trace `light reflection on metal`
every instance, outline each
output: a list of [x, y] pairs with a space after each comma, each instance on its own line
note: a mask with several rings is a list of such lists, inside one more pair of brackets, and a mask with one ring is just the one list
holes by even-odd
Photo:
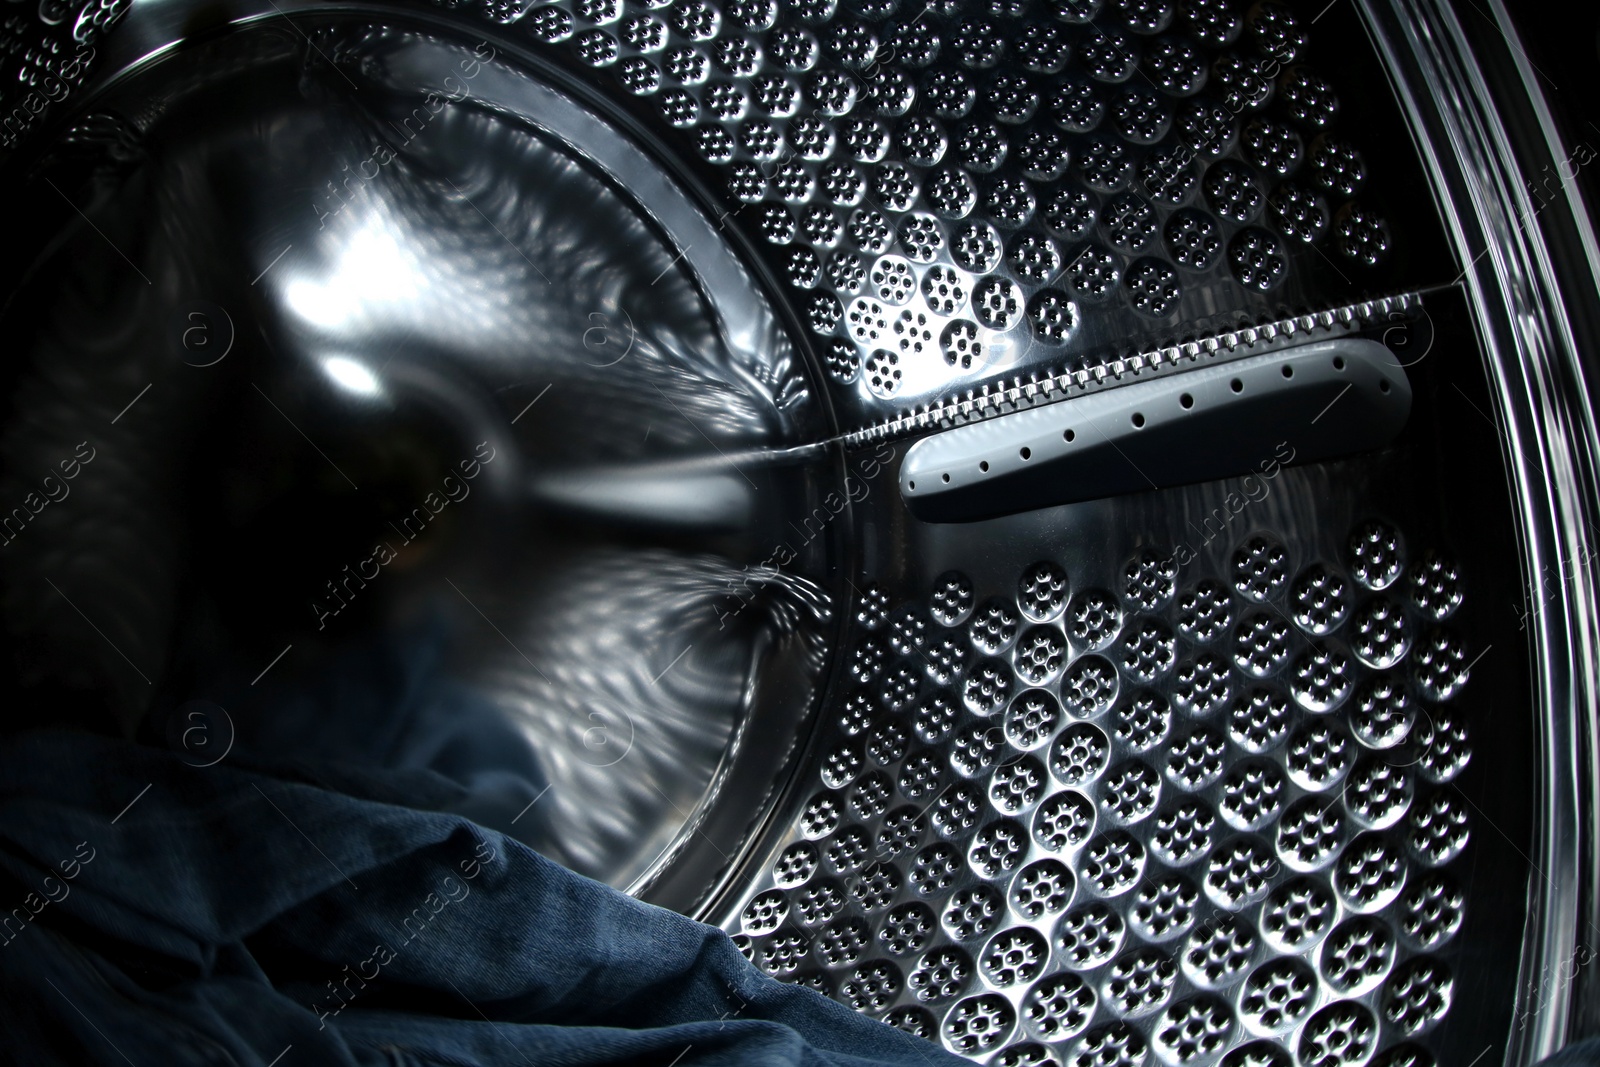
[[[201, 698], [227, 706], [226, 733], [194, 758], [227, 750], [430, 769], [457, 784], [452, 809], [513, 834], [580, 871], [689, 910], [742, 849], [797, 749], [770, 740], [809, 715], [832, 629], [842, 522], [800, 548], [782, 575], [757, 566], [832, 484], [831, 431], [777, 321], [733, 251], [641, 149], [571, 98], [509, 69], [481, 67], [464, 99], [414, 123], [418, 88], [457, 72], [471, 49], [404, 34], [349, 46], [381, 52], [355, 95], [336, 70], [299, 71], [302, 38], [265, 26], [151, 68], [118, 89], [129, 114], [181, 113], [192, 94], [207, 95], [213, 126], [154, 119], [136, 183], [101, 177], [98, 245], [67, 243], [12, 308], [5, 327], [37, 337], [20, 387], [37, 399], [5, 427], [8, 469], [44, 441], [93, 435], [102, 456], [2, 559], [9, 621], [55, 653], [37, 656], [25, 685], [103, 673], [111, 712], [124, 721]], [[73, 316], [70, 293], [109, 256], [126, 314]], [[116, 648], [64, 613], [39, 570], [56, 577]], [[119, 247], [172, 264], [154, 291], [120, 259]], [[108, 438], [99, 410], [116, 411], [150, 383]], [[127, 662], [166, 682], [153, 700], [136, 677]], [[248, 683], [288, 645], [295, 650], [254, 688]], [[174, 735], [195, 748], [198, 725], [183, 721]], [[630, 189], [646, 179], [653, 190], [648, 210]]]

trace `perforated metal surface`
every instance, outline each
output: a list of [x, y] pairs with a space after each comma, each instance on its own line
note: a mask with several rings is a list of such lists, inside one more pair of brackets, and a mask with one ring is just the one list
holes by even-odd
[[[1093, 367], [1123, 352], [1300, 310], [1335, 306], [1408, 277], [1391, 266], [1392, 225], [1372, 203], [1371, 165], [1356, 142], [1391, 137], [1368, 106], [1350, 117], [1312, 53], [1308, 19], [1279, 4], [1054, 2], [930, 3], [743, 0], [723, 5], [691, 0], [656, 9], [600, 0], [535, 6], [520, 25], [630, 94], [685, 136], [703, 160], [719, 168], [729, 198], [720, 219], [759, 235], [823, 352], [847, 427], [876, 423], [951, 392], [1030, 380], [1045, 372]], [[1321, 61], [1349, 65], [1359, 55], [1336, 39], [1321, 49]], [[1384, 159], [1391, 184], [1409, 173], [1409, 161]], [[1433, 228], [1420, 216], [1409, 223], [1426, 245]]]
[[[789, 294], [830, 376], [844, 430], [868, 428], [955, 394], [984, 394], [1181, 340], [1332, 307], [1450, 277], [1409, 153], [1388, 151], [1404, 133], [1388, 100], [1364, 92], [1352, 107], [1334, 76], [1373, 77], [1370, 54], [1347, 11], [1298, 13], [1281, 4], [994, 0], [990, 3], [806, 0], [680, 0], [676, 4], [575, 0], [530, 6], [492, 2], [440, 6], [502, 27], [632, 112], [711, 183], [717, 224], [751, 235]], [[92, 41], [125, 5], [93, 0], [77, 20], [31, 27], [41, 40], [4, 58], [18, 87], [0, 97], [22, 130], [33, 124], [22, 98], [46, 77], [72, 87], [92, 68]]]
[[[1397, 507], [1313, 471], [1241, 522], [1232, 503], [1213, 545], [1216, 487], [1088, 508], [1095, 520], [1041, 531], [1035, 517], [945, 536], [904, 517], [888, 481], [858, 517], [855, 616], [846, 623], [810, 766], [724, 917], [756, 965], [972, 1057], [1000, 1063], [1302, 1065], [1341, 1067], [1447, 1064], [1442, 1023], [1461, 994], [1462, 944], [1482, 826], [1459, 784], [1473, 752], [1462, 688], [1488, 641], [1467, 641], [1461, 624], [1515, 576], [1482, 576], [1471, 597], [1436, 525], [1421, 535]], [[780, 285], [826, 377], [841, 441], [849, 445], [1000, 410], [1145, 369], [1389, 321], [1418, 305], [1409, 292], [1452, 277], [1396, 111], [1380, 92], [1353, 14], [1219, 3], [927, 4], [680, 0], [665, 5], [582, 0], [535, 6], [464, 6], [609, 97], [709, 186], [714, 223], [755, 238], [755, 258]], [[1409, 487], [1425, 512], [1436, 485], [1417, 477]], [[66, 58], [7, 60], [54, 71]], [[1498, 914], [1514, 937], [1520, 912]], [[957, 563], [923, 575], [925, 559]]]
[[1456, 704], [1471, 658], [1453, 624], [1465, 598], [1463, 575], [1449, 559], [1374, 519], [1337, 538], [1292, 546], [1259, 532], [1231, 544], [1222, 569], [1180, 568], [1170, 549], [1149, 547], [1077, 573], [1049, 558], [1022, 569], [1010, 587], [985, 588], [959, 572], [944, 573], [919, 600], [863, 589], [849, 679], [808, 802], [736, 918], [740, 946], [768, 974], [800, 982], [956, 1051], [1006, 1064], [1045, 1062], [1047, 1048], [1071, 1064], [1189, 1063], [1342, 1065], [1431, 1063], [1425, 1036], [1451, 1007], [1456, 935], [1466, 904], [1460, 868], [1476, 822], [1449, 784], [1469, 765], [1472, 744]]

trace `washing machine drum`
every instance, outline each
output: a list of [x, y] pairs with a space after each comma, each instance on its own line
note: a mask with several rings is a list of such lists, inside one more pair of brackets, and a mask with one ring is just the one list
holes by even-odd
[[1556, 213], [1534, 224], [1506, 116], [1545, 115], [1536, 91], [1509, 99], [1479, 64], [1486, 45], [1445, 5], [896, 0], [597, 0], [344, 10], [312, 3], [137, 6], [98, 1], [7, 23], [4, 86], [6, 420], [0, 432], [0, 600], [15, 709], [170, 746], [201, 767], [235, 752], [437, 771], [461, 784], [459, 810], [598, 880], [726, 927], [755, 965], [959, 1052], [998, 1063], [1449, 1064], [1526, 1062], [1560, 1044], [1589, 987], [1565, 974], [1594, 908], [1581, 827], [1592, 821], [1594, 447], [1572, 292], [1595, 281], [1550, 250]]

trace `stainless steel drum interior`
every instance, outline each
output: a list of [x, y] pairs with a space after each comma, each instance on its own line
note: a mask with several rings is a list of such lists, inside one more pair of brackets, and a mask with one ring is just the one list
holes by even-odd
[[[1574, 185], [1543, 195], [1525, 176], [1563, 153], [1536, 77], [1499, 3], [1467, 14], [1431, 0], [1326, 4], [1068, 0], [579, 0], [424, 4], [47, 2], [7, 22], [0, 173], [9, 201], [0, 578], [9, 666], [24, 709], [214, 757], [229, 747], [374, 764], [416, 759], [463, 784], [466, 813], [585, 874], [726, 928], [755, 965], [984, 1063], [1339, 1067], [1532, 1063], [1593, 1019], [1595, 910], [1596, 428], [1580, 351], [1595, 327], [1596, 244]], [[345, 685], [355, 669], [392, 679], [344, 717], [297, 711], [295, 693]]]

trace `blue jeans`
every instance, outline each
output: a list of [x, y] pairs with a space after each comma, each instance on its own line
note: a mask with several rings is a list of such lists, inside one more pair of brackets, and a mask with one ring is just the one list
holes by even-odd
[[933, 1045], [864, 1017], [805, 988], [780, 984], [756, 971], [722, 931], [640, 902], [560, 867], [515, 841], [457, 816], [418, 808], [446, 808], [459, 787], [425, 768], [375, 774], [352, 768], [254, 765], [238, 752], [212, 768], [194, 768], [180, 754], [86, 734], [38, 732], [8, 739], [0, 758], [0, 1044], [20, 1062], [125, 1065], [274, 1064], [507, 1065], [673, 1064], [943, 1065], [963, 1062]]
[[[177, 754], [84, 734], [38, 733], [10, 740], [0, 756], [0, 1046], [21, 1064], [206, 1065], [594, 1065], [944, 1065], [964, 1062], [933, 1045], [866, 1018], [805, 988], [780, 984], [755, 971], [721, 931], [641, 902], [557, 866], [514, 840], [455, 816], [408, 807], [448, 807], [461, 787], [431, 771], [254, 765], [238, 754], [211, 768], [196, 768]], [[1600, 1042], [1587, 1040], [1546, 1061], [1544, 1067], [1600, 1066]]]

